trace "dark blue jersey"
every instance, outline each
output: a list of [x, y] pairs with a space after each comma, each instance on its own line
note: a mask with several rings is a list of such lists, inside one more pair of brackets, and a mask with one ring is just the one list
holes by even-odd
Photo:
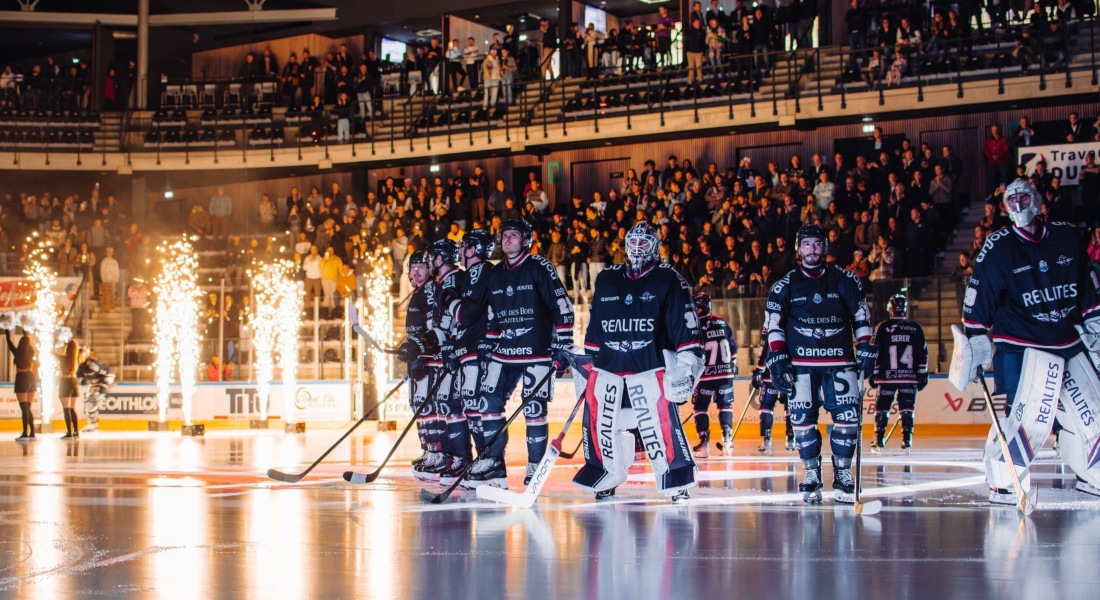
[[494, 266], [488, 274], [488, 301], [486, 338], [495, 344], [493, 358], [502, 362], [515, 363], [545, 362], [551, 359], [551, 342], [570, 346], [573, 341], [573, 307], [552, 263], [539, 255], [524, 255], [511, 265], [507, 259]]
[[724, 320], [714, 315], [709, 315], [700, 320], [700, 340], [703, 345], [704, 355], [704, 370], [700, 381], [730, 379], [734, 377], [734, 363], [738, 349], [732, 330]]
[[456, 345], [461, 360], [467, 360], [476, 356], [478, 345], [486, 336], [488, 292], [488, 274], [493, 265], [486, 261], [482, 261], [464, 271], [458, 280], [461, 297], [454, 316]]
[[990, 235], [977, 257], [964, 299], [963, 322], [968, 335], [991, 333], [995, 342], [1047, 349], [1066, 349], [1080, 344], [1080, 337], [1074, 327], [1084, 319], [1100, 315], [1100, 283], [1095, 272], [1088, 269], [1085, 248], [1079, 232], [1071, 225], [1064, 223], [1051, 223], [1042, 228], [1036, 238], [1014, 226], [1004, 228]]
[[806, 367], [854, 366], [853, 335], [859, 343], [871, 339], [870, 313], [860, 279], [852, 273], [832, 264], [827, 264], [816, 274], [801, 267], [793, 269], [773, 286], [766, 305], [765, 323], [768, 330], [768, 342], [770, 351], [787, 350], [794, 365]]
[[701, 354], [702, 346], [699, 340], [699, 324], [687, 282], [668, 264], [660, 263], [638, 278], [629, 278], [624, 264], [614, 265], [601, 271], [595, 283], [589, 323], [585, 339], [586, 354], [593, 355], [594, 367], [617, 374], [640, 373], [666, 366], [662, 351], [691, 351]]
[[[419, 354], [419, 347], [413, 341], [418, 340], [433, 327], [433, 307], [435, 303], [435, 283], [430, 281], [414, 290], [407, 306], [405, 319], [406, 339], [403, 345], [407, 346], [410, 357]], [[413, 347], [418, 348], [414, 353]]]
[[901, 384], [917, 384], [920, 376], [926, 375], [928, 355], [924, 332], [921, 326], [915, 321], [898, 317], [893, 317], [880, 323], [876, 329], [873, 343], [878, 353], [875, 375], [876, 383]]

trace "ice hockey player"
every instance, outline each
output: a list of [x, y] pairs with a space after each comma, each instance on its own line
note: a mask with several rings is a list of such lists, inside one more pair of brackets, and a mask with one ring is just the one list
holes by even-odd
[[471, 461], [470, 434], [463, 408], [461, 394], [458, 384], [457, 360], [453, 327], [453, 303], [461, 300], [460, 284], [463, 274], [457, 267], [458, 249], [453, 240], [441, 239], [432, 243], [428, 250], [435, 285], [433, 298], [431, 327], [422, 336], [421, 341], [424, 348], [437, 354], [427, 364], [431, 382], [436, 390], [433, 398], [428, 399], [433, 403], [432, 410], [436, 416], [436, 427], [439, 431], [441, 460], [422, 465], [421, 473], [447, 486], [454, 482], [454, 474], [464, 471]]
[[[1006, 395], [1006, 415], [1002, 427], [1009, 445], [1019, 449], [1013, 457], [1025, 491], [1030, 487], [1029, 465], [1050, 434], [1055, 417], [1062, 425], [1060, 452], [1077, 476], [1077, 490], [1100, 496], [1100, 467], [1092, 452], [1100, 435], [1100, 389], [1094, 364], [1084, 351], [1095, 360], [1100, 349], [1100, 280], [1088, 268], [1084, 243], [1076, 229], [1068, 223], [1045, 223], [1040, 219], [1041, 197], [1033, 185], [1020, 178], [1005, 187], [1004, 204], [1013, 224], [990, 235], [976, 258], [963, 303], [963, 331], [953, 326], [955, 341], [949, 379], [959, 390], [977, 379], [979, 368], [987, 369], [993, 359], [996, 390]], [[984, 448], [991, 503], [1016, 504], [1017, 495], [993, 429]]]
[[100, 400], [106, 395], [107, 390], [115, 384], [115, 375], [111, 370], [95, 359], [95, 352], [89, 348], [85, 353], [85, 357], [78, 367], [77, 374], [81, 384], [89, 387], [85, 400], [85, 414], [88, 420], [87, 425], [80, 430], [82, 434], [98, 430], [98, 409]]
[[928, 356], [924, 333], [920, 324], [907, 318], [907, 298], [901, 294], [894, 294], [887, 303], [887, 310], [891, 316], [877, 326], [872, 344], [877, 354], [877, 363], [874, 374], [870, 379], [870, 384], [878, 388], [875, 419], [875, 434], [871, 449], [872, 454], [882, 452], [891, 407], [896, 397], [900, 414], [902, 432], [902, 449], [907, 455], [911, 450], [914, 425], [914, 409], [917, 392], [924, 389], [928, 382], [927, 362]]
[[703, 292], [693, 294], [692, 299], [698, 319], [705, 364], [702, 376], [694, 391], [693, 398], [694, 421], [700, 442], [692, 449], [696, 458], [709, 458], [710, 423], [708, 409], [713, 399], [718, 409], [718, 417], [723, 439], [723, 453], [729, 453], [732, 447], [731, 437], [733, 426], [733, 379], [737, 374], [736, 359], [737, 345], [729, 325], [722, 319], [711, 314], [712, 303], [710, 296]]
[[586, 353], [592, 355], [594, 367], [587, 383], [583, 422], [584, 465], [572, 480], [579, 487], [596, 493], [596, 499], [608, 498], [627, 477], [627, 472], [634, 459], [634, 436], [628, 431], [637, 426], [654, 473], [658, 491], [674, 500], [686, 499], [697, 478], [697, 468], [679, 418], [678, 405], [688, 402], [704, 369], [703, 347], [699, 340], [699, 323], [688, 284], [670, 265], [658, 262], [659, 241], [655, 229], [644, 221], [633, 226], [624, 239], [627, 263], [607, 267], [597, 276], [585, 342]]
[[[461, 400], [467, 427], [479, 456], [484, 450], [486, 441], [481, 424], [482, 408], [479, 393], [481, 375], [489, 359], [487, 346], [485, 342], [488, 293], [488, 274], [493, 265], [487, 261], [495, 249], [495, 241], [489, 233], [481, 229], [468, 231], [463, 237], [459, 251], [459, 261], [464, 268], [459, 279], [460, 298], [452, 301], [443, 318], [453, 323], [452, 330], [454, 364], [447, 364], [445, 359], [445, 368], [457, 370], [456, 388]], [[441, 483], [452, 482], [461, 470], [452, 467], [451, 471], [441, 473]]]
[[[768, 329], [768, 365], [773, 383], [780, 392], [786, 393], [798, 451], [807, 474], [799, 487], [806, 502], [820, 502], [822, 497], [821, 458], [822, 439], [817, 426], [819, 409], [823, 407], [831, 414], [834, 424], [830, 439], [834, 476], [834, 500], [844, 503], [854, 502], [855, 482], [851, 468], [859, 433], [858, 426], [862, 401], [861, 378], [871, 374], [875, 361], [871, 340], [870, 313], [859, 278], [847, 270], [825, 262], [828, 247], [825, 231], [820, 225], [802, 225], [797, 234], [797, 251], [802, 263], [774, 284], [767, 301], [765, 323]], [[854, 355], [852, 344], [853, 333], [858, 345]]]
[[[430, 387], [427, 364], [433, 353], [420, 341], [433, 325], [432, 309], [435, 303], [435, 285], [431, 275], [431, 258], [427, 250], [417, 250], [409, 256], [407, 270], [409, 280], [414, 289], [407, 306], [405, 323], [406, 339], [398, 350], [397, 358], [408, 365], [411, 407], [415, 414], [423, 403], [431, 400], [426, 397]], [[423, 471], [428, 467], [437, 467], [443, 460], [440, 437], [442, 433], [436, 423], [437, 417], [430, 407], [417, 420], [418, 434], [423, 454], [412, 462], [415, 477], [434, 482], [438, 477]]]
[[[540, 387], [534, 388], [553, 369], [562, 370], [568, 366], [566, 352], [573, 342], [573, 306], [553, 264], [547, 258], [531, 254], [533, 227], [524, 220], [510, 219], [501, 224], [500, 241], [504, 259], [488, 272], [488, 297], [485, 353], [489, 356], [480, 389], [482, 435], [487, 442], [505, 425], [505, 403], [522, 378], [523, 383], [522, 398], [531, 400], [524, 407], [528, 461], [524, 485], [528, 483], [548, 444], [548, 404], [553, 396], [553, 377]], [[486, 448], [469, 471], [468, 485], [475, 488], [482, 483], [507, 488], [504, 455], [508, 435], [505, 430], [492, 446]]]
[[781, 393], [772, 383], [769, 371], [766, 366], [767, 362], [767, 330], [766, 326], [761, 329], [760, 353], [757, 366], [752, 375], [751, 386], [758, 391], [760, 411], [760, 435], [762, 439], [761, 443], [757, 450], [762, 454], [772, 455], [772, 432], [774, 420], [774, 411], [777, 402], [783, 404], [784, 412], [786, 450], [791, 452], [795, 450], [794, 437], [787, 395]]

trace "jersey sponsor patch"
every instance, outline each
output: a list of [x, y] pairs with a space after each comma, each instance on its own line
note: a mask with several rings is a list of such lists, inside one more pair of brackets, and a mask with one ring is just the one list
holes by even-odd
[[1069, 266], [1073, 262], [1073, 258], [1064, 255], [1060, 255], [1056, 262], [1057, 265], [1062, 266]]
[[501, 337], [507, 340], [516, 339], [532, 330], [534, 328], [519, 328], [515, 329], [506, 329], [501, 332]]
[[653, 340], [635, 341], [610, 341], [604, 342], [605, 346], [613, 350], [624, 353], [630, 352], [644, 348], [651, 344]]
[[836, 335], [844, 331], [844, 328], [827, 328], [817, 327], [813, 328], [795, 327], [794, 328], [796, 332], [803, 336], [815, 339], [822, 339]]
[[1061, 309], [1054, 309], [1045, 313], [1036, 313], [1032, 315], [1036, 320], [1044, 322], [1056, 323], [1059, 322], [1073, 312], [1073, 306]]

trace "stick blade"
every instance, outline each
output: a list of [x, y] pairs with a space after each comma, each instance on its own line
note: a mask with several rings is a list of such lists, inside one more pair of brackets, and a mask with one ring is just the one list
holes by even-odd
[[875, 500], [865, 503], [855, 503], [855, 511], [857, 515], [864, 516], [871, 516], [879, 513], [882, 509], [882, 502], [879, 500]]
[[343, 472], [343, 479], [349, 483], [360, 484], [370, 483], [378, 477], [377, 473], [362, 473], [351, 471]]
[[443, 502], [446, 498], [445, 493], [436, 493], [426, 488], [422, 488], [419, 495], [422, 502], [433, 504], [438, 504]]
[[275, 469], [269, 469], [267, 472], [267, 477], [273, 480], [288, 483], [296, 483], [302, 480], [305, 475], [297, 474], [290, 474], [281, 472]]
[[1032, 482], [1031, 488], [1025, 496], [1020, 509], [1023, 515], [1026, 516], [1030, 515], [1035, 509], [1038, 499], [1038, 490]]
[[521, 508], [530, 508], [534, 503], [536, 496], [531, 494], [512, 492], [501, 488], [488, 485], [481, 485], [476, 488], [476, 494], [478, 498], [498, 503]]

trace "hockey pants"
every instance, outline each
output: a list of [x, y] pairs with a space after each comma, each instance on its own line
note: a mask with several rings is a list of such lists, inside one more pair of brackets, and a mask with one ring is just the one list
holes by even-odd
[[822, 440], [818, 426], [818, 413], [822, 407], [830, 413], [834, 424], [830, 438], [834, 464], [840, 467], [850, 465], [858, 438], [858, 421], [862, 395], [858, 389], [858, 377], [854, 366], [819, 368], [796, 367], [795, 393], [789, 398], [787, 404], [796, 438], [796, 447], [803, 462], [819, 458], [821, 454]]

